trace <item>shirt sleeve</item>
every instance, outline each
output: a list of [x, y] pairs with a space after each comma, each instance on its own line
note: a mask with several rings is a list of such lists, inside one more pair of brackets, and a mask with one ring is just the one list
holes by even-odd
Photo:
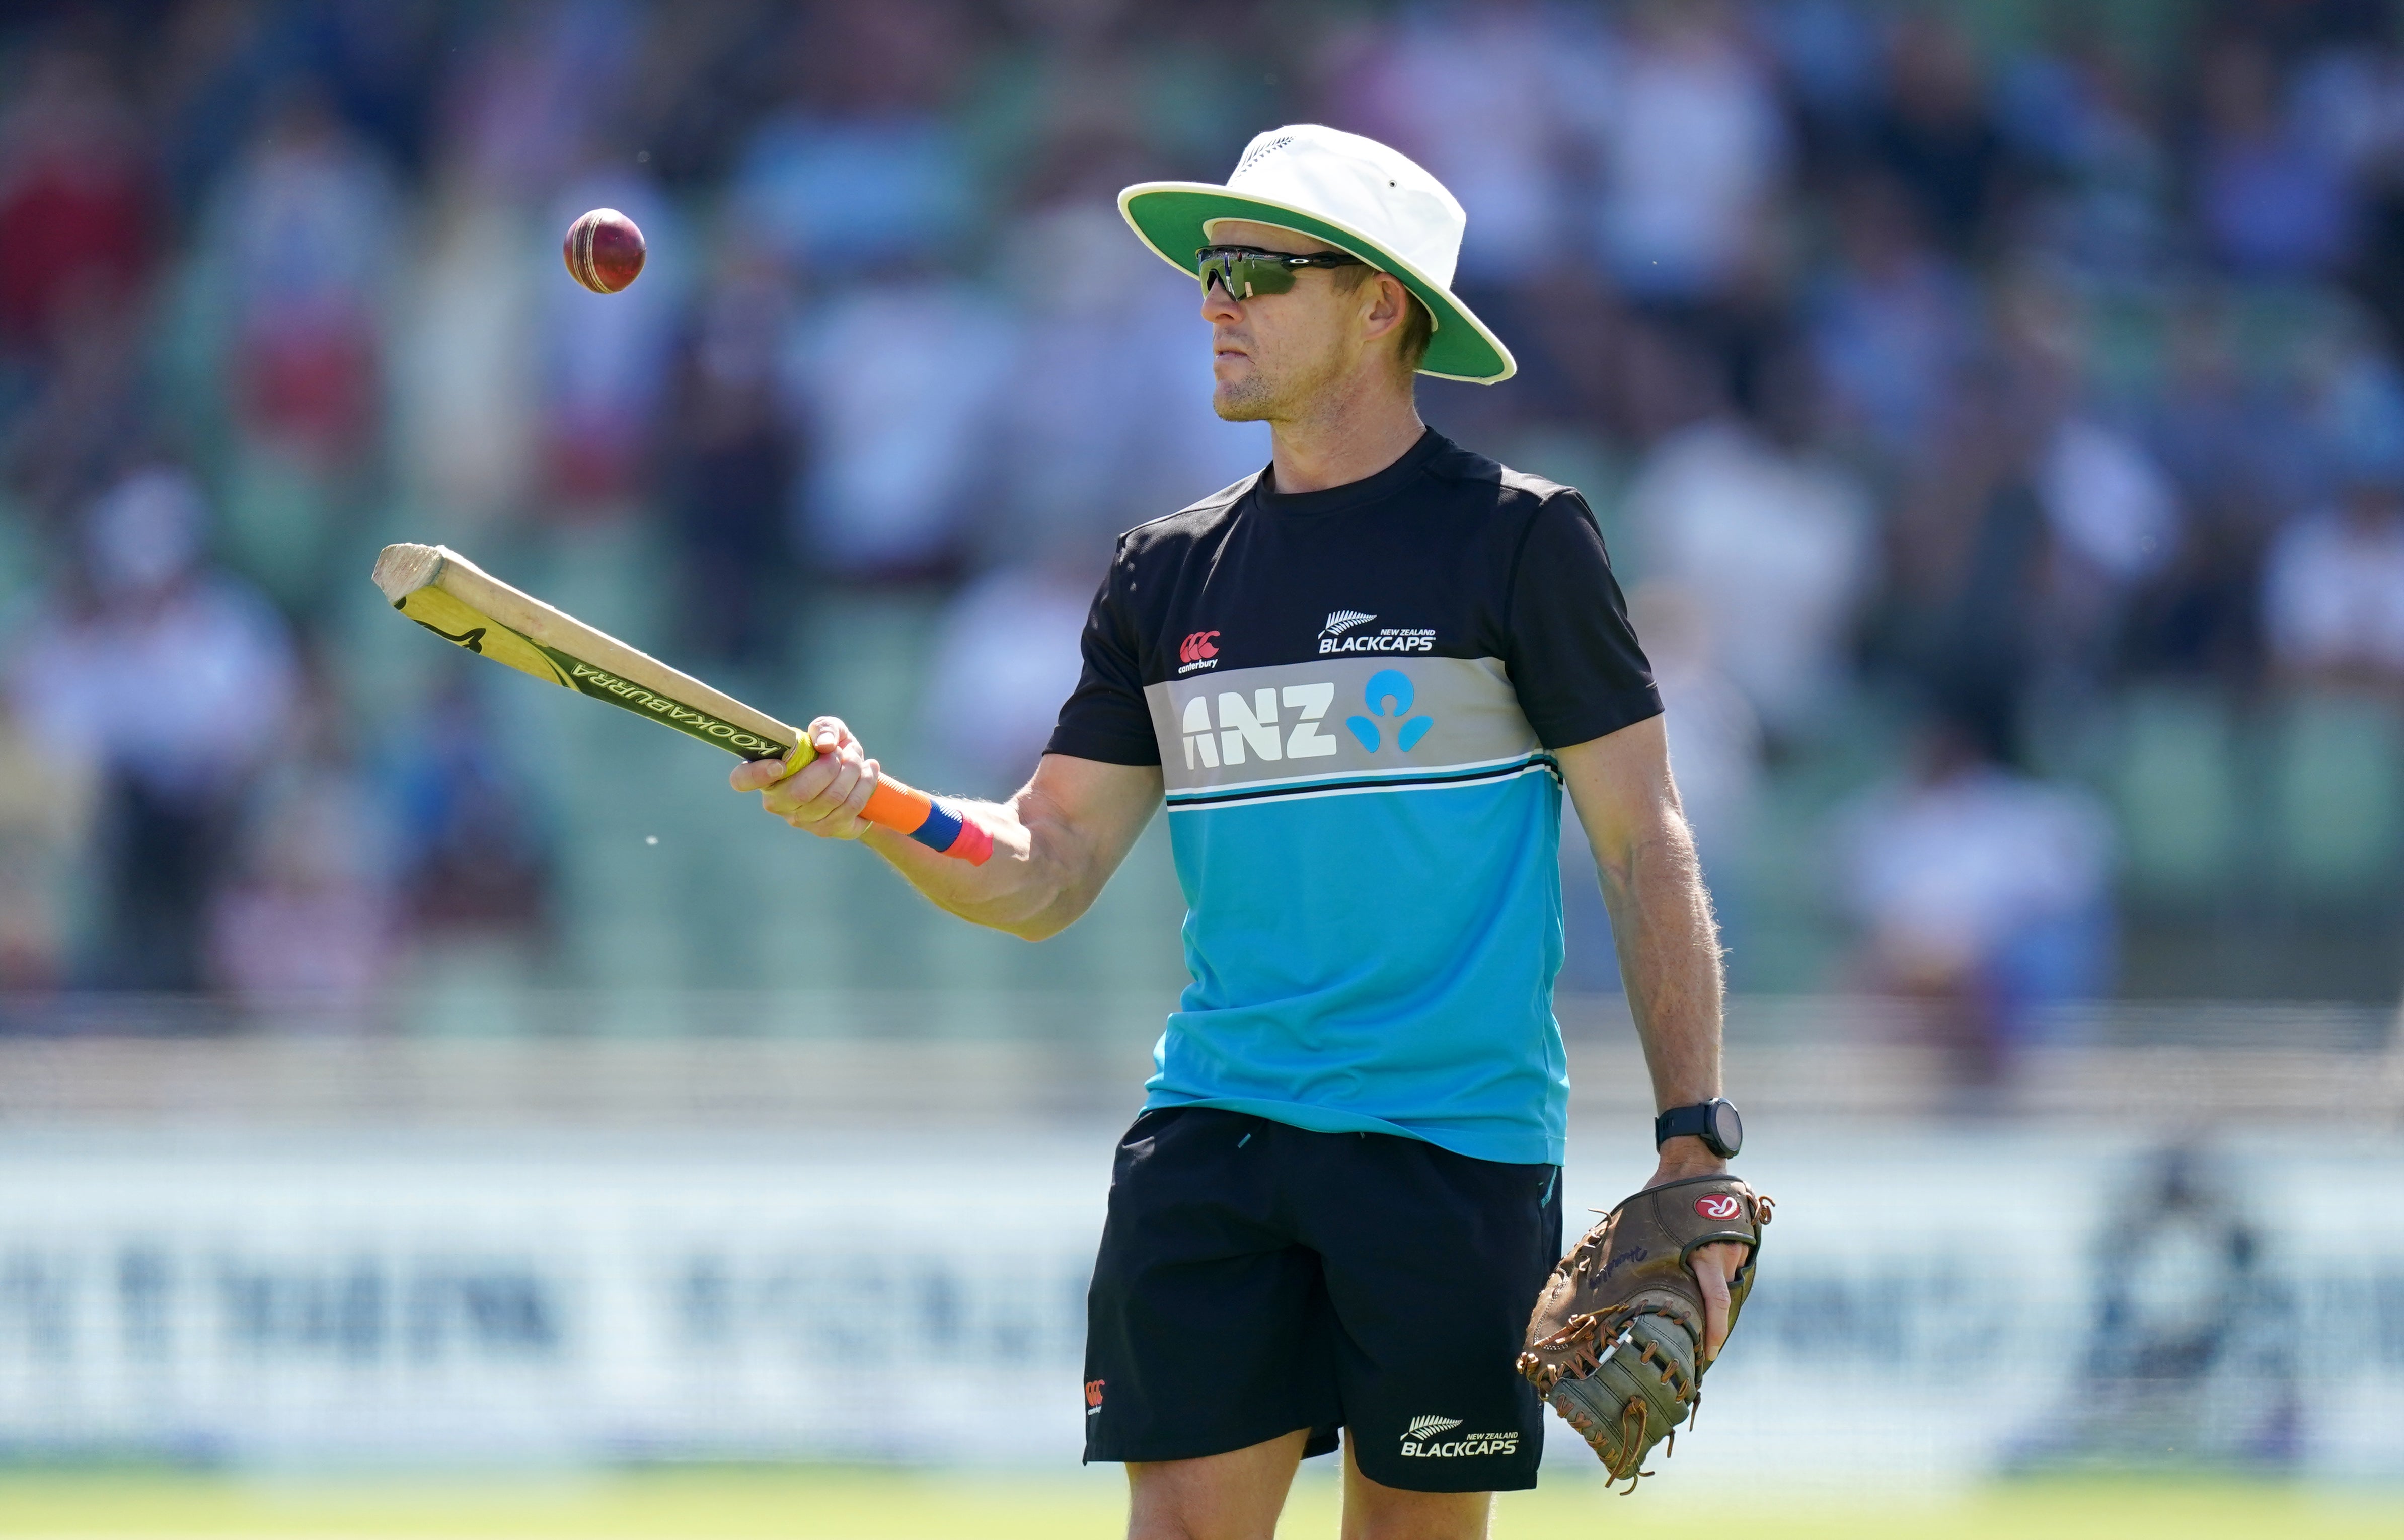
[[1154, 765], [1162, 762], [1143, 687], [1139, 651], [1124, 601], [1126, 557], [1123, 547], [1090, 608], [1081, 640], [1083, 664], [1080, 682], [1062, 707], [1045, 751], [1103, 763], [1134, 765]]
[[1578, 494], [1566, 490], [1546, 499], [1534, 515], [1511, 574], [1505, 662], [1522, 709], [1545, 749], [1558, 749], [1590, 741], [1662, 712], [1662, 705], [1646, 658], [1628, 619], [1626, 604], [1591, 511]]

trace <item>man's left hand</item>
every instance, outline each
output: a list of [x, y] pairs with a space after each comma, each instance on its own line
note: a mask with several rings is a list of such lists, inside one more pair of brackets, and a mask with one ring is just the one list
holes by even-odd
[[[1705, 1316], [1705, 1331], [1700, 1351], [1703, 1365], [1715, 1360], [1727, 1336], [1730, 1324], [1730, 1281], [1747, 1261], [1752, 1248], [1737, 1241], [1720, 1241], [1698, 1248], [1687, 1263], [1701, 1295]], [[1663, 1144], [1656, 1170], [1645, 1185], [1647, 1189], [1678, 1180], [1724, 1175], [1728, 1162], [1710, 1151], [1698, 1137], [1681, 1136]]]

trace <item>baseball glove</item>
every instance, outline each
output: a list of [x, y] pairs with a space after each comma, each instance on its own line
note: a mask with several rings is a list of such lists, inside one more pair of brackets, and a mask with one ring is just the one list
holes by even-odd
[[1697, 1362], [1706, 1324], [1701, 1295], [1686, 1261], [1697, 1248], [1716, 1241], [1742, 1241], [1754, 1249], [1729, 1281], [1729, 1328], [1750, 1292], [1763, 1227], [1770, 1222], [1773, 1203], [1730, 1176], [1670, 1182], [1629, 1197], [1581, 1239], [1557, 1267], [1534, 1308], [1518, 1369], [1598, 1453], [1613, 1478], [1635, 1481], [1649, 1452], [1695, 1414], [1704, 1366]]

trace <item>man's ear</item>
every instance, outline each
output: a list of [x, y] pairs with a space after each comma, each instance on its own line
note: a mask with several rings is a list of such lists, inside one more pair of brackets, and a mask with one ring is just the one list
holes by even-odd
[[1412, 301], [1407, 290], [1398, 279], [1388, 273], [1377, 273], [1363, 287], [1364, 298], [1371, 300], [1363, 319], [1371, 326], [1370, 336], [1374, 339], [1382, 337], [1402, 325], [1407, 317], [1407, 307]]

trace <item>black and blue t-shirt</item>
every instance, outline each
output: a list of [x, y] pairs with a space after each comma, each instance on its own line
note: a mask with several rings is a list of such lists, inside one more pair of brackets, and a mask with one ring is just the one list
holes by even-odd
[[1083, 678], [1063, 709], [1047, 751], [1108, 763], [1163, 766], [1176, 865], [1190, 910], [1182, 934], [1192, 981], [1159, 1043], [1146, 1106], [1221, 1106], [1321, 1131], [1375, 1131], [1416, 1137], [1474, 1157], [1529, 1164], [1562, 1159], [1568, 1082], [1551, 992], [1562, 952], [1558, 847], [1561, 791], [1551, 749], [1601, 737], [1662, 709], [1592, 515], [1575, 491], [1467, 453], [1432, 430], [1395, 464], [1364, 481], [1309, 494], [1277, 494], [1267, 471], [1124, 536], [1083, 632]]

